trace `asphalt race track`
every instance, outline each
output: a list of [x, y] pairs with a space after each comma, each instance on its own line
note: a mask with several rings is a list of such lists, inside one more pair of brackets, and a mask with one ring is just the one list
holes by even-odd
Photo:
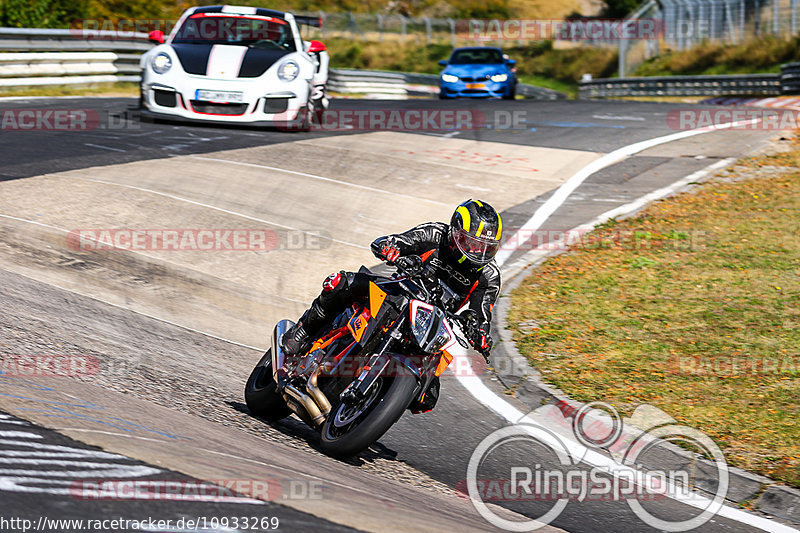
[[[455, 489], [463, 489], [472, 452], [486, 436], [509, 422], [470, 393], [453, 374], [443, 378], [441, 401], [432, 413], [404, 417], [371, 449], [352, 461], [334, 461], [315, 451], [313, 432], [294, 418], [271, 425], [248, 415], [241, 393], [248, 373], [267, 345], [275, 320], [296, 317], [316, 294], [323, 278], [332, 271], [375, 264], [366, 247], [374, 237], [432, 219], [447, 220], [454, 206], [470, 196], [489, 201], [502, 212], [507, 233], [523, 225], [568, 178], [614, 150], [678, 132], [669, 116], [694, 106], [635, 102], [437, 101], [334, 101], [332, 109], [342, 125], [307, 133], [139, 121], [133, 99], [116, 98], [0, 99], [0, 111], [85, 111], [98, 120], [88, 131], [0, 130], [0, 349], [5, 365], [0, 381], [0, 530], [13, 531], [2, 519], [187, 519], [200, 516], [278, 518], [281, 531], [495, 531]], [[710, 166], [763, 149], [776, 132], [720, 130], [647, 147], [589, 176], [542, 226], [548, 235], [568, 230]], [[267, 230], [276, 238], [272, 250], [101, 250], [69, 240], [70, 231], [161, 228]], [[75, 484], [100, 479], [104, 461], [126, 465], [104, 479], [189, 482], [235, 480], [233, 502], [109, 498], [90, 501], [75, 496]], [[659, 531], [641, 521], [625, 501], [571, 501], [544, 531], [595, 532]], [[480, 127], [421, 131], [369, 131], [343, 125], [348, 112], [469, 112]], [[544, 465], [558, 471], [558, 458], [546, 449], [519, 445], [483, 464], [480, 478], [508, 479], [510, 467]], [[28, 358], [66, 357], [84, 370], [69, 376], [15, 375], [7, 363]], [[734, 511], [714, 517], [696, 531], [746, 532], [769, 529], [762, 517]], [[540, 518], [554, 503], [508, 500], [491, 508], [512, 521]], [[681, 501], [666, 498], [644, 503], [651, 514], [674, 521], [692, 518], [698, 510]], [[523, 413], [529, 410], [479, 364], [474, 368], [491, 391]], [[254, 489], [252, 480], [265, 480], [282, 490], [267, 495]], [[193, 528], [160, 525], [130, 530], [179, 532]], [[251, 528], [215, 522], [215, 531], [244, 531]], [[507, 266], [526, 256], [525, 243], [510, 255]]]

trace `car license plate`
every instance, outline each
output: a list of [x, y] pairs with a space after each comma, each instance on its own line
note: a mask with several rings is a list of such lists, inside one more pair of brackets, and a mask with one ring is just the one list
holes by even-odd
[[467, 89], [483, 89], [485, 88], [485, 84], [483, 83], [467, 83], [466, 86]]
[[207, 101], [223, 103], [243, 103], [243, 93], [241, 92], [220, 91], [206, 90], [201, 90], [197, 89], [195, 95], [195, 100], [202, 101]]

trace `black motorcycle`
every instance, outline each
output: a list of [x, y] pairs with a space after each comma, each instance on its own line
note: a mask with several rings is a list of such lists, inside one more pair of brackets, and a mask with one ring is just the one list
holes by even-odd
[[[463, 303], [452, 289], [436, 277], [430, 267], [401, 270], [390, 278], [374, 275], [369, 284], [369, 305], [353, 304], [316, 334], [311, 348], [303, 356], [286, 356], [279, 345], [281, 337], [294, 323], [283, 319], [275, 326], [271, 346], [252, 371], [245, 388], [246, 405], [254, 415], [273, 421], [287, 417], [293, 412], [310, 426], [320, 431], [322, 452], [335, 457], [353, 456], [372, 445], [398, 420], [406, 409], [415, 413], [430, 411], [438, 398], [438, 378], [454, 358], [449, 351], [457, 342], [469, 349], [469, 344], [453, 331], [451, 324], [456, 324], [469, 339], [477, 323], [474, 313], [464, 312], [459, 315], [446, 310], [457, 310]], [[372, 273], [362, 266], [362, 272]]]

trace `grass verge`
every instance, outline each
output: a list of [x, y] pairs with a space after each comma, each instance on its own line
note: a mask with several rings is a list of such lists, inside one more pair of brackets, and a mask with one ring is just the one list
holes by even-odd
[[98, 96], [121, 97], [130, 97], [139, 95], [139, 84], [130, 82], [121, 82], [119, 83], [108, 83], [85, 85], [81, 84], [69, 85], [37, 86], [32, 86], [4, 89], [0, 90], [0, 97], [21, 96], [84, 96], [89, 95]]
[[[521, 47], [503, 47], [504, 52], [517, 61], [518, 74], [523, 82], [565, 92], [573, 97], [577, 96], [577, 82], [585, 72], [596, 78], [613, 76], [617, 65], [617, 52], [606, 48], [585, 48], [553, 49], [551, 41], [533, 45]], [[448, 58], [452, 50], [450, 44], [434, 43], [429, 45], [413, 42], [380, 43], [331, 38], [325, 41], [331, 56], [331, 68], [354, 68], [429, 73], [439, 73], [443, 69], [438, 64], [439, 60]]]
[[693, 191], [654, 204], [635, 218], [604, 224], [567, 252], [547, 261], [514, 291], [509, 323], [520, 350], [545, 379], [579, 401], [606, 400], [628, 416], [639, 404], [653, 404], [681, 422], [702, 430], [718, 443], [729, 463], [800, 488], [800, 234], [800, 143], [792, 140], [792, 151], [744, 160]]
[[683, 51], [667, 51], [639, 66], [635, 72], [636, 76], [703, 75], [762, 73], [780, 73], [780, 64], [800, 60], [800, 37], [789, 37], [768, 35], [750, 40], [737, 46], [716, 42], [707, 42]]

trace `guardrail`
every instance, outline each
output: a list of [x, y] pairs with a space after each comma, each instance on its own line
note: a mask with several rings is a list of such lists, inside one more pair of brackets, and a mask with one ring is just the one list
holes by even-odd
[[781, 67], [780, 81], [782, 94], [800, 94], [800, 63], [796, 62], [784, 64]]
[[152, 47], [145, 34], [132, 32], [122, 35], [116, 32], [46, 29], [0, 28], [0, 87], [8, 87], [119, 82], [123, 81], [136, 82], [140, 80], [139, 60], [142, 53]]
[[691, 76], [648, 77], [630, 78], [611, 78], [579, 82], [579, 99], [631, 96], [674, 96], [777, 95], [782, 94], [782, 76], [778, 74], [745, 74], [739, 75]]
[[329, 72], [328, 83], [328, 91], [346, 94], [366, 94], [390, 97], [407, 97], [409, 88], [406, 79], [402, 73], [343, 69], [333, 69]]
[[[390, 97], [395, 96], [406, 97], [410, 95], [438, 95], [439, 75], [433, 74], [345, 69], [334, 69], [330, 72], [328, 87], [330, 91], [347, 94], [368, 94], [378, 97]], [[517, 87], [517, 94], [533, 99], [550, 100], [566, 99], [566, 94], [553, 90], [520, 83]]]

